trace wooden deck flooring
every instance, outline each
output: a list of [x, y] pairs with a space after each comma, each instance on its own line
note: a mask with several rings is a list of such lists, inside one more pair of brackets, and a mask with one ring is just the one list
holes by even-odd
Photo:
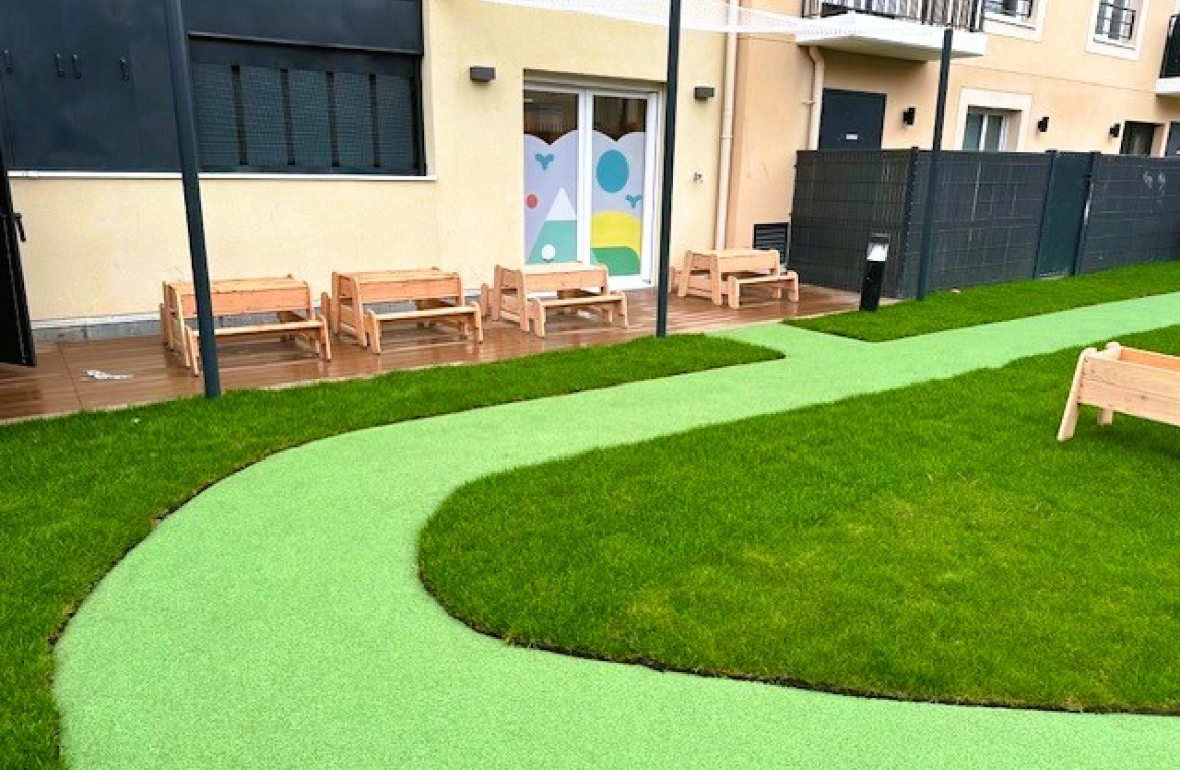
[[[295, 343], [276, 340], [219, 344], [223, 389], [274, 387], [305, 382], [371, 376], [388, 371], [447, 365], [481, 363], [566, 348], [615, 343], [654, 333], [657, 298], [654, 289], [628, 293], [632, 322], [629, 330], [608, 326], [586, 314], [574, 316], [551, 315], [546, 340], [521, 333], [517, 325], [488, 322], [483, 346], [466, 342], [449, 327], [419, 329], [412, 325], [387, 326], [382, 355], [374, 355], [345, 340], [334, 340], [332, 362], [324, 362]], [[157, 335], [38, 345], [38, 367], [29, 368], [0, 364], [0, 421], [162, 401], [204, 393], [201, 377], [193, 377], [176, 356], [165, 349]], [[710, 332], [791, 317], [826, 314], [857, 307], [858, 295], [803, 285], [799, 305], [774, 300], [754, 301], [737, 311], [697, 298], [670, 297], [668, 323], [670, 333]], [[94, 379], [87, 371], [131, 376], [120, 380]]]

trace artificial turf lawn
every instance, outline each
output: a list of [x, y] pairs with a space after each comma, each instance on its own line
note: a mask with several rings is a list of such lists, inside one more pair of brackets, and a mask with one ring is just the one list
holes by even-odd
[[784, 322], [806, 329], [874, 342], [878, 342], [1021, 318], [1113, 301], [1180, 291], [1180, 261], [1139, 265], [1092, 274], [1056, 280], [1034, 280], [969, 288], [958, 293], [944, 292], [934, 293], [922, 302], [912, 300], [882, 307], [876, 312], [853, 312]]
[[785, 351], [786, 359], [418, 420], [337, 437], [279, 454], [223, 481], [190, 501], [108, 574], [79, 610], [56, 649], [55, 694], [63, 714], [64, 753], [74, 768], [247, 767], [599, 767], [996, 768], [1173, 768], [1180, 749], [1180, 719], [1139, 716], [1055, 714], [1025, 710], [958, 708], [845, 697], [593, 662], [511, 647], [472, 632], [443, 613], [417, 582], [416, 561], [418, 531], [453, 489], [486, 475], [586, 450], [905, 385], [1167, 325], [1180, 317], [1179, 294], [875, 345], [768, 324], [735, 333], [741, 339]]
[[[480, 480], [454, 494], [421, 533], [421, 566], [425, 581], [450, 612], [477, 628], [523, 645], [676, 669], [902, 698], [1075, 710], [1180, 712], [1180, 548], [1176, 428], [1126, 418], [1101, 431], [1086, 423], [1078, 438], [1060, 447], [1053, 437], [1078, 354], [1070, 350], [942, 381], [577, 456]], [[1180, 326], [1125, 340], [1136, 347], [1180, 353]]]
[[[1101, 432], [1087, 422], [1077, 439], [1061, 446], [1053, 438], [1078, 353], [1072, 350], [909, 388], [599, 451], [483, 479], [458, 491], [428, 524], [421, 539], [422, 576], [445, 607], [475, 628], [520, 644], [659, 667], [908, 699], [1076, 710], [1180, 713], [1180, 545], [1177, 428], [1128, 418]], [[1180, 326], [1124, 340], [1130, 345], [1180, 354]]]
[[90, 413], [0, 426], [0, 767], [52, 766], [57, 763], [57, 719], [49, 689], [52, 667], [49, 640], [97, 580], [152, 529], [152, 519], [170, 512], [203, 487], [275, 451], [331, 435], [384, 424], [490, 405], [598, 388], [625, 382], [775, 358], [777, 352], [720, 338], [678, 336], [664, 340], [644, 339], [622, 345], [565, 351], [483, 365], [393, 373], [378, 378], [270, 391], [234, 391], [215, 402], [191, 399], [114, 412]]

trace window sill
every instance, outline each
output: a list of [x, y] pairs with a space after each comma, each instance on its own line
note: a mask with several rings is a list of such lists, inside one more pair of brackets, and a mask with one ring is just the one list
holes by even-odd
[[1093, 54], [1130, 60], [1138, 60], [1140, 56], [1140, 45], [1133, 43], [1125, 43], [1092, 35], [1087, 38], [1086, 51]]
[[1012, 16], [991, 12], [985, 12], [985, 20], [988, 22], [993, 22], [1023, 30], [1030, 31], [1038, 31], [1038, 25], [1031, 20], [1016, 16]]

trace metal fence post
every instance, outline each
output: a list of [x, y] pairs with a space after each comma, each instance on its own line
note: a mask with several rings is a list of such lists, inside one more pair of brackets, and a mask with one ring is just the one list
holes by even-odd
[[1086, 193], [1086, 202], [1084, 208], [1084, 213], [1080, 225], [1080, 231], [1078, 239], [1078, 245], [1072, 268], [1072, 275], [1077, 275], [1083, 273], [1086, 240], [1094, 194], [1094, 183], [1102, 152], [1092, 152], [1089, 172], [1086, 179], [1087, 188]]
[[915, 146], [910, 149], [908, 155], [902, 217], [897, 254], [895, 260], [898, 278], [897, 295], [904, 295], [905, 289], [905, 274], [908, 264], [910, 240], [915, 202], [915, 196], [917, 169], [921, 151]]

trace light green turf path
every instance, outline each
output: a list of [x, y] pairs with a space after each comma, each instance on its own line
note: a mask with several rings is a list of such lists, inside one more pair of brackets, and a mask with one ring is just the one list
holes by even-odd
[[1180, 293], [871, 346], [778, 325], [751, 328], [732, 336], [784, 350], [785, 360], [473, 411], [349, 434], [279, 454], [206, 490], [165, 522], [106, 578], [84, 605], [58, 647], [56, 693], [64, 718], [64, 755], [74, 768], [203, 768], [616, 767], [984, 768], [1175, 767], [1180, 760], [1180, 719], [1057, 714], [874, 701], [608, 664], [513, 648], [474, 633], [442, 612], [415, 578], [417, 531], [451, 490], [476, 477], [570, 453], [894, 387], [1180, 322]]

